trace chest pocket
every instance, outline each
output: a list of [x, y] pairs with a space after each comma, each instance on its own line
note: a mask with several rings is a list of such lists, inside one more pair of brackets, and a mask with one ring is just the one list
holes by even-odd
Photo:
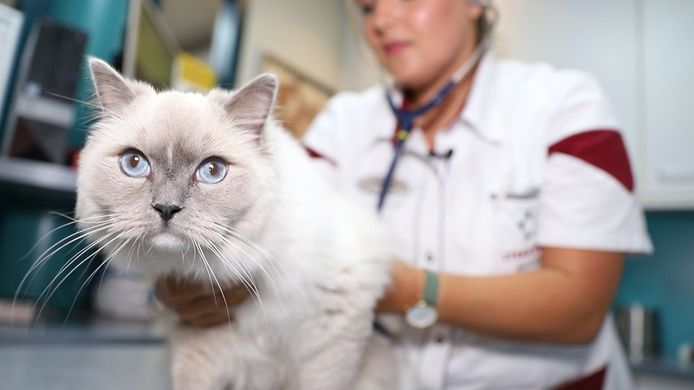
[[[367, 207], [371, 209], [376, 209], [383, 181], [393, 157], [393, 149], [390, 139], [385, 138], [377, 140], [365, 150], [356, 165], [356, 174], [353, 179], [353, 183], [358, 199]], [[389, 192], [386, 197], [386, 207], [384, 212], [394, 209], [400, 208], [407, 197], [410, 196], [413, 189], [413, 185], [403, 173], [403, 165], [408, 165], [401, 160], [391, 183]]]
[[518, 191], [508, 191], [497, 195], [495, 213], [496, 232], [498, 232], [498, 241], [497, 252], [498, 258], [502, 264], [500, 271], [510, 273], [528, 271], [538, 269], [540, 252], [537, 246], [538, 228], [539, 199], [540, 191], [539, 187], [531, 186]]

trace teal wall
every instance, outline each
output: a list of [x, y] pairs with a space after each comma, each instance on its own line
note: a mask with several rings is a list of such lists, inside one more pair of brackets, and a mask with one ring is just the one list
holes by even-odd
[[676, 212], [647, 212], [648, 227], [655, 249], [654, 255], [646, 256], [634, 256], [629, 259], [616, 299], [616, 304], [621, 305], [638, 302], [656, 309], [658, 318], [659, 338], [662, 353], [665, 357], [673, 359], [677, 357], [678, 349], [683, 342], [694, 344], [694, 211], [678, 211]]
[[[74, 224], [68, 219], [51, 212], [38, 209], [31, 204], [14, 200], [11, 205], [3, 201], [0, 211], [0, 297], [7, 299], [17, 298], [21, 300], [30, 300], [43, 302], [47, 301], [47, 309], [58, 310], [64, 313], [71, 309], [81, 310], [88, 301], [91, 281], [89, 277], [100, 261], [90, 257], [95, 251], [86, 251], [81, 253], [83, 237], [77, 234]], [[37, 259], [42, 260], [34, 266]]]
[[[125, 30], [129, 0], [61, 0], [53, 2], [49, 13], [51, 17], [59, 21], [87, 32], [89, 36], [86, 51], [87, 55], [95, 56], [111, 63], [122, 49], [125, 36]], [[77, 120], [69, 137], [68, 144], [75, 149], [83, 145], [86, 134], [86, 119], [90, 116], [86, 104], [77, 104]], [[83, 101], [91, 99], [91, 84], [86, 69], [83, 65], [83, 72], [78, 89], [78, 99]]]

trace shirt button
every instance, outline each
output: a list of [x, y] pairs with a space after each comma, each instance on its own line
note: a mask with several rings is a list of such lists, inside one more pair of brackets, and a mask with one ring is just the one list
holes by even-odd
[[439, 343], [443, 343], [446, 342], [446, 336], [442, 334], [438, 334], [434, 336], [434, 338], [435, 342]]
[[432, 254], [431, 255], [430, 253], [426, 255], [426, 259], [427, 263], [429, 263], [430, 264], [434, 262], [434, 258]]

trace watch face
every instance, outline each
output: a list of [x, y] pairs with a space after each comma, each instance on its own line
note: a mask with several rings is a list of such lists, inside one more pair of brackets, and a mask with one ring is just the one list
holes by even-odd
[[407, 311], [406, 316], [406, 321], [410, 326], [421, 329], [426, 328], [432, 325], [437, 321], [438, 315], [437, 311], [434, 307], [423, 304], [419, 304]]

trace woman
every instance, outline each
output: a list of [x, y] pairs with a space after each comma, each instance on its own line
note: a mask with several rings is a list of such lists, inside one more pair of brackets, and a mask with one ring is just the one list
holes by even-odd
[[[337, 95], [313, 124], [304, 142], [313, 155], [325, 157], [319, 163], [337, 185], [371, 207], [379, 207], [383, 220], [392, 228], [401, 261], [395, 268], [391, 287], [379, 305], [381, 311], [404, 314], [408, 324], [398, 348], [414, 367], [421, 389], [503, 389], [587, 388], [624, 389], [632, 386], [608, 310], [619, 282], [626, 252], [650, 252], [650, 244], [636, 199], [628, 159], [618, 130], [601, 90], [591, 78], [579, 72], [555, 70], [545, 65], [503, 61], [484, 51], [490, 12], [487, 2], [470, 0], [355, 0], [363, 15], [363, 31], [372, 50], [395, 83], [388, 102], [382, 88]], [[160, 282], [158, 293], [188, 321], [202, 325], [225, 320], [225, 311], [204, 305], [193, 287]], [[408, 117], [417, 108], [424, 113]], [[392, 177], [384, 180], [392, 166]]]

